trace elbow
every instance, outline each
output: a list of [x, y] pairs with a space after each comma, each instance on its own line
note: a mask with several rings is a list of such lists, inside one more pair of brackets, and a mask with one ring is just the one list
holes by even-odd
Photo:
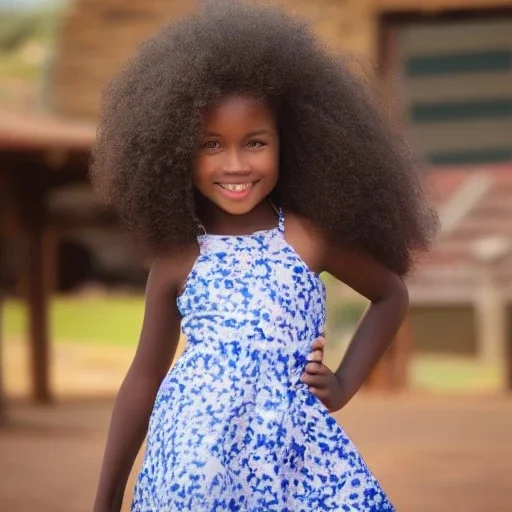
[[389, 292], [387, 299], [396, 304], [397, 309], [404, 313], [402, 314], [405, 316], [409, 308], [410, 301], [409, 292], [407, 286], [405, 282], [402, 278], [397, 275], [393, 277]]
[[131, 388], [135, 387], [150, 394], [156, 394], [156, 392], [160, 386], [167, 372], [161, 371], [157, 371], [153, 368], [149, 368], [142, 365], [132, 364], [125, 378], [123, 385]]
[[404, 317], [409, 307], [409, 294], [407, 286], [403, 279], [396, 274], [390, 274], [390, 278], [386, 287], [382, 294], [371, 302], [376, 303], [385, 303], [393, 306], [393, 310], [403, 312]]
[[408, 288], [404, 280], [400, 278], [399, 280], [400, 282], [400, 295], [403, 302], [405, 311], [409, 310], [410, 302], [410, 298]]

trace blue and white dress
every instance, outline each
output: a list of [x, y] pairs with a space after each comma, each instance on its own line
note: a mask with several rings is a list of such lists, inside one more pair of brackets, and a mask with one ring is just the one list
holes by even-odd
[[150, 420], [145, 457], [135, 488], [131, 512], [243, 512], [394, 511], [393, 507], [353, 444], [324, 406], [300, 380], [314, 339], [321, 333], [325, 320], [325, 289], [319, 277], [309, 269], [285, 239], [283, 217], [281, 212], [278, 227], [244, 236], [203, 235], [199, 237], [200, 253], [187, 280], [183, 295], [178, 299], [183, 331], [188, 340], [185, 351], [161, 384]]

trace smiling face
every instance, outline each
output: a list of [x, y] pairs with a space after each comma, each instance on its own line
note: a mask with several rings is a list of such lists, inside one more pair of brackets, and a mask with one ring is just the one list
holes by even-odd
[[279, 138], [274, 113], [265, 103], [248, 97], [228, 96], [217, 106], [207, 111], [204, 116], [204, 130], [196, 158], [193, 176], [195, 188], [213, 204], [224, 212], [233, 215], [243, 215], [249, 213], [267, 197], [276, 185], [278, 177], [279, 149]]

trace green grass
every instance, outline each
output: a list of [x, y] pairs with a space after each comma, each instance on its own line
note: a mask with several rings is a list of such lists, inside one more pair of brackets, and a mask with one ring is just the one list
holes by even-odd
[[[95, 347], [102, 345], [108, 347], [134, 347], [137, 343], [143, 318], [144, 297], [71, 298], [56, 298], [51, 303], [51, 332], [53, 341], [57, 344], [71, 344]], [[502, 388], [503, 370], [498, 364], [486, 365], [473, 358], [416, 355], [411, 362], [410, 371], [410, 381], [413, 388], [442, 393], [492, 391]], [[19, 301], [7, 301], [4, 307], [3, 327], [5, 339], [22, 339], [26, 337], [26, 316], [24, 306]], [[331, 339], [330, 344], [337, 343]]]
[[435, 356], [417, 355], [412, 360], [410, 370], [411, 384], [415, 388], [438, 392], [472, 392], [489, 391], [501, 389], [504, 381], [504, 365], [487, 363], [483, 363], [476, 358], [448, 356]]
[[[80, 344], [104, 344], [110, 346], [135, 346], [138, 340], [143, 317], [144, 297], [116, 297], [96, 298], [89, 299], [63, 298], [54, 299], [51, 304], [50, 317], [50, 329], [53, 340], [57, 343]], [[3, 325], [5, 339], [25, 337], [27, 331], [26, 320], [26, 312], [23, 304], [17, 301], [7, 301], [4, 306], [4, 314]]]
[[41, 65], [28, 62], [22, 58], [17, 54], [0, 54], [0, 79], [5, 80], [12, 78], [28, 80], [33, 81], [41, 77]]

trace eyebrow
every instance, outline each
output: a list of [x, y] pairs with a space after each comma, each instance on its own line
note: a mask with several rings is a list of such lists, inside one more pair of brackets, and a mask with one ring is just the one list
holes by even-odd
[[[262, 129], [260, 130], [256, 130], [247, 134], [245, 138], [253, 137], [259, 135], [268, 134], [272, 133], [267, 129]], [[222, 135], [215, 132], [208, 132], [204, 134], [206, 135], [204, 136], [211, 137], [222, 137]]]

